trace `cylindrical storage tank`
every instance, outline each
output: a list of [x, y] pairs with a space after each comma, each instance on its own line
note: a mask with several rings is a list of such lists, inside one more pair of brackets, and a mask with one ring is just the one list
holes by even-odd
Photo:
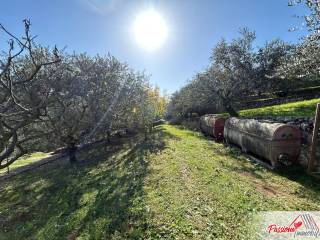
[[225, 122], [225, 118], [213, 115], [205, 115], [200, 118], [200, 128], [202, 132], [206, 134], [214, 137], [217, 139], [223, 139], [224, 126]]
[[281, 165], [290, 165], [296, 162], [299, 156], [301, 147], [301, 132], [297, 127], [280, 123], [263, 122], [252, 119], [229, 118], [225, 123], [224, 132], [224, 137], [226, 141], [237, 145], [241, 147], [242, 151], [246, 152], [250, 152], [259, 156], [269, 161], [273, 167], [277, 167]]

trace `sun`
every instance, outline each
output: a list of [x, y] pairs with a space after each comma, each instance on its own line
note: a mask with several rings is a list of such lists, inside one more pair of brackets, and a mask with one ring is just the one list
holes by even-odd
[[144, 12], [137, 16], [134, 22], [133, 27], [134, 34], [137, 42], [144, 49], [152, 51], [157, 49], [161, 47], [167, 38], [168, 33], [168, 29], [166, 24], [164, 20], [160, 14], [153, 9], [151, 9]]

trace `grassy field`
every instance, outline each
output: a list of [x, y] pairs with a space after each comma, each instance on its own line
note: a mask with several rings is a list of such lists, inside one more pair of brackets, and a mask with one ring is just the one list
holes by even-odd
[[[40, 160], [46, 157], [50, 156], [50, 154], [48, 153], [38, 152], [34, 152], [36, 153], [29, 154], [22, 157], [21, 157], [12, 164], [10, 165], [9, 170], [12, 170], [16, 168], [24, 166], [29, 164]], [[0, 169], [0, 174], [6, 172], [7, 172], [7, 168], [3, 169]]]
[[252, 239], [254, 235], [249, 223], [252, 216], [257, 212], [263, 210], [319, 210], [320, 202], [320, 182], [306, 175], [301, 171], [274, 172], [266, 169], [245, 159], [236, 148], [230, 148], [206, 138], [198, 133], [167, 125], [156, 128], [148, 142], [138, 138], [130, 139], [115, 148], [99, 147], [82, 154], [79, 158], [90, 160], [74, 166], [54, 166], [44, 168], [15, 177], [0, 187], [0, 239], [152, 239]]
[[318, 103], [320, 103], [320, 99], [311, 99], [313, 100], [308, 100], [290, 103], [284, 104], [265, 107], [253, 109], [244, 110], [240, 111], [240, 115], [245, 117], [262, 116], [291, 116], [304, 117], [304, 116], [308, 117], [312, 117], [315, 115], [316, 105]]

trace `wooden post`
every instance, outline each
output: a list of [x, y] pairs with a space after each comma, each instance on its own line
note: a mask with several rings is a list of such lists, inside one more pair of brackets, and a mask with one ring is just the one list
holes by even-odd
[[314, 172], [316, 164], [316, 150], [318, 142], [318, 133], [320, 126], [320, 103], [318, 103], [317, 106], [315, 118], [312, 140], [311, 146], [310, 157], [308, 164], [308, 173], [310, 173]]

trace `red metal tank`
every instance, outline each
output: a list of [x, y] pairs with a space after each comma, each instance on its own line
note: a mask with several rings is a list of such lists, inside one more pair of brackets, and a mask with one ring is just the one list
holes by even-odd
[[296, 162], [299, 156], [301, 147], [301, 132], [297, 127], [280, 123], [263, 122], [252, 119], [229, 118], [225, 123], [224, 136], [227, 142], [233, 143], [241, 147], [244, 152], [251, 152], [270, 161], [272, 166], [276, 167], [280, 165], [290, 165]]
[[224, 126], [226, 119], [222, 117], [214, 115], [205, 115], [200, 118], [200, 128], [202, 132], [208, 135], [215, 137], [215, 138], [220, 140], [223, 139], [224, 130]]

